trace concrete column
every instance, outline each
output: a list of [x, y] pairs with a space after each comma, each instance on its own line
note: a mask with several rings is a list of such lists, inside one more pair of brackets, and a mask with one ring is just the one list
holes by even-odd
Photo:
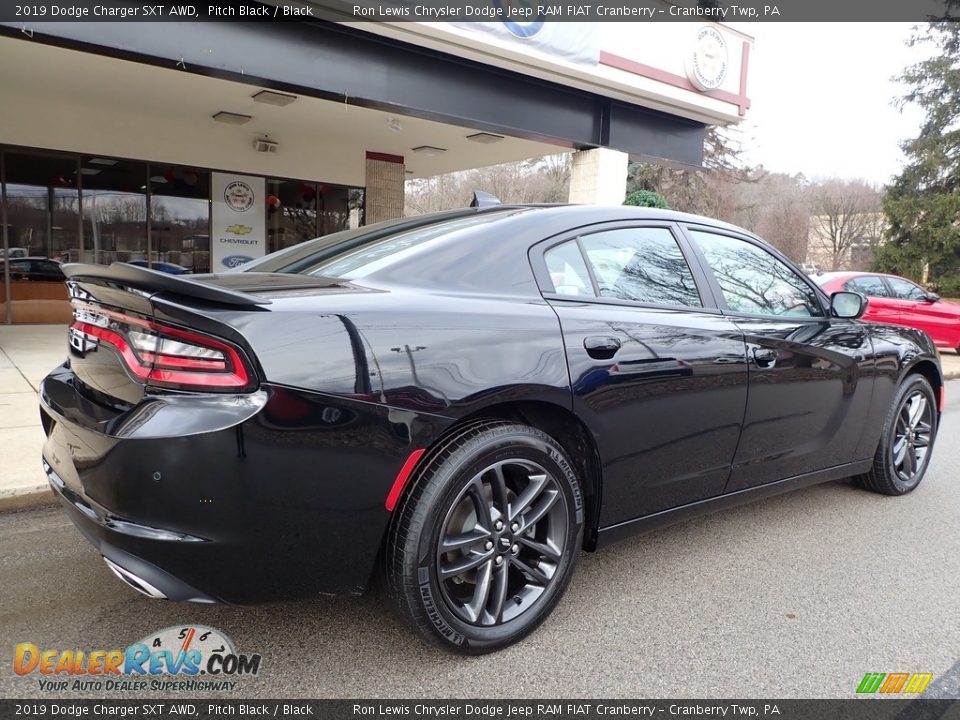
[[597, 148], [577, 151], [573, 154], [569, 190], [569, 203], [581, 204], [622, 205], [625, 197], [628, 163], [628, 154], [607, 148]]
[[366, 156], [365, 225], [369, 225], [381, 221], [402, 217], [404, 212], [404, 200], [405, 166], [403, 157], [389, 154], [367, 151]]

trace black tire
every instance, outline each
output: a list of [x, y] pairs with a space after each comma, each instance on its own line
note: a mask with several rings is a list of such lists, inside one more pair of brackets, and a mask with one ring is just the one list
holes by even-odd
[[563, 448], [551, 437], [534, 428], [513, 422], [484, 420], [464, 426], [429, 453], [396, 511], [388, 532], [384, 555], [385, 591], [400, 615], [420, 637], [454, 652], [476, 655], [504, 648], [532, 632], [550, 613], [564, 593], [582, 545], [584, 515], [580, 484]]
[[[912, 374], [907, 376], [897, 391], [886, 418], [872, 468], [866, 473], [855, 478], [859, 485], [874, 492], [897, 496], [909, 493], [919, 485], [927, 469], [937, 432], [938, 418], [936, 398], [929, 381], [920, 374]], [[917, 407], [917, 420], [911, 428], [910, 412]], [[903, 460], [898, 462], [902, 452]]]

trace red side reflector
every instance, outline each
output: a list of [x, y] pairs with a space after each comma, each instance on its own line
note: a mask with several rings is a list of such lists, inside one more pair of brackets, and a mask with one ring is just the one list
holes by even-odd
[[945, 391], [945, 384], [941, 384], [939, 391], [939, 399], [938, 410], [942, 412], [945, 407], [946, 396]]
[[405, 461], [396, 478], [385, 500], [385, 506], [388, 511], [393, 511], [408, 480], [418, 462], [425, 452], [425, 449], [417, 449], [412, 452]]

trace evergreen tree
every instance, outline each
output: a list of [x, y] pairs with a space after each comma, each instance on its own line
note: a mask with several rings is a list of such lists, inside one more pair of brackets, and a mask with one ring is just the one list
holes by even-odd
[[655, 191], [641, 189], [630, 192], [626, 197], [624, 201], [623, 205], [669, 209], [671, 209], [664, 197]]
[[960, 298], [960, 21], [960, 0], [947, 0], [948, 15], [930, 22], [923, 32], [918, 31], [910, 41], [910, 45], [927, 44], [937, 51], [929, 58], [908, 68], [900, 78], [911, 90], [898, 102], [905, 104], [916, 104], [926, 112], [926, 118], [917, 137], [902, 144], [908, 164], [885, 193], [884, 204], [890, 242], [878, 251], [876, 269], [923, 279], [924, 273], [941, 294]]

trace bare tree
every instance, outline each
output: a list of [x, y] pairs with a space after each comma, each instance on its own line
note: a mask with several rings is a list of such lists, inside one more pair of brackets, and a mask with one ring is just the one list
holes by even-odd
[[737, 196], [734, 214], [730, 221], [754, 232], [768, 241], [795, 262], [803, 262], [807, 256], [809, 229], [809, 211], [804, 192], [806, 181], [802, 175], [791, 176], [779, 173], [769, 173], [755, 183], [741, 184], [734, 189]]
[[873, 247], [879, 242], [883, 227], [880, 190], [865, 180], [845, 180], [833, 178], [812, 184], [807, 191], [811, 215], [811, 240], [817, 244], [817, 249], [831, 270], [842, 269], [851, 263], [851, 252], [856, 247], [864, 246]]
[[570, 161], [568, 153], [502, 164], [408, 181], [406, 185], [406, 214], [415, 215], [460, 207], [469, 204], [474, 190], [480, 190], [491, 193], [505, 203], [544, 203], [563, 202], [567, 201], [570, 173]]
[[627, 190], [643, 189], [655, 191], [664, 196], [673, 209], [727, 220], [731, 220], [736, 207], [736, 186], [759, 181], [766, 174], [762, 169], [748, 166], [742, 159], [743, 138], [739, 128], [708, 127], [704, 134], [703, 168], [678, 168], [652, 162], [631, 163], [628, 171]]

